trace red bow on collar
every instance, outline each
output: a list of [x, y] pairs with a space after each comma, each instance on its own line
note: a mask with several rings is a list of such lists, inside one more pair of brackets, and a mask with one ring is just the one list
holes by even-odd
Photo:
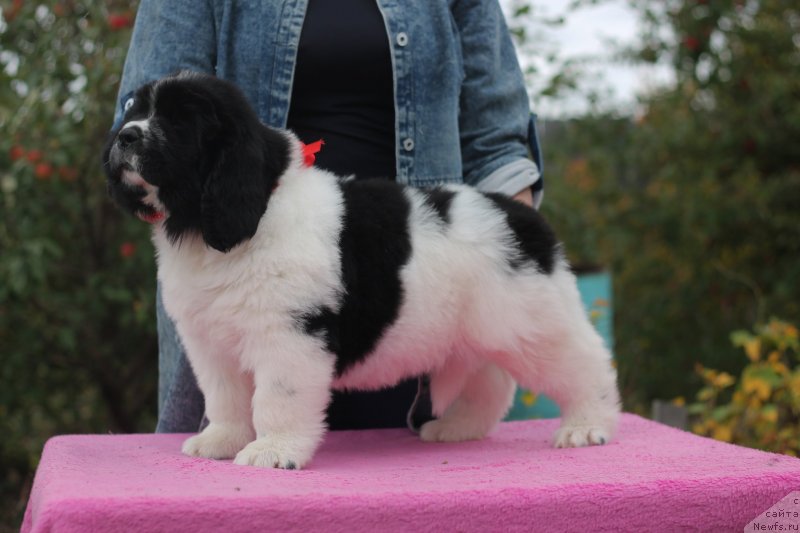
[[324, 140], [320, 140], [313, 143], [307, 144], [301, 143], [302, 151], [304, 158], [304, 164], [308, 167], [313, 166], [315, 161], [316, 155], [324, 144]]

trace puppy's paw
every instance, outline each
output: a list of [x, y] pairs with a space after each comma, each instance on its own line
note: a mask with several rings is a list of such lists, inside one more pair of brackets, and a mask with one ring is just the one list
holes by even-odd
[[420, 429], [420, 439], [427, 442], [457, 442], [473, 440], [479, 440], [485, 437], [488, 432], [485, 428], [480, 428], [463, 421], [457, 421], [444, 419], [433, 420], [426, 423]]
[[260, 438], [250, 443], [235, 456], [234, 463], [238, 465], [253, 466], [269, 468], [299, 469], [305, 466], [312, 457], [315, 446], [309, 446], [305, 439], [288, 437], [270, 436]]
[[586, 425], [564, 425], [556, 431], [554, 439], [554, 445], [556, 448], [581, 447], [591, 445], [600, 445], [608, 443], [611, 437], [610, 432], [598, 426]]
[[200, 433], [186, 440], [182, 447], [182, 451], [185, 455], [215, 459], [232, 459], [249, 442], [254, 439], [254, 431], [248, 427], [241, 427], [217, 424], [211, 423]]

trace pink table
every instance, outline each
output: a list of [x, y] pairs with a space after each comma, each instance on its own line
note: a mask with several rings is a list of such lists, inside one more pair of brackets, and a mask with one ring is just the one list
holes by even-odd
[[188, 531], [324, 531], [328, 532], [383, 531], [740, 531], [751, 520], [792, 491], [800, 489], [800, 460], [703, 439], [632, 415], [624, 415], [618, 437], [607, 446], [564, 450], [551, 449], [549, 442], [557, 420], [544, 420], [504, 423], [485, 441], [454, 444], [425, 444], [404, 429], [331, 433], [306, 471], [285, 471], [241, 467], [225, 462], [183, 457], [179, 450], [185, 435], [95, 435], [54, 437], [47, 443], [37, 473], [21, 531]]

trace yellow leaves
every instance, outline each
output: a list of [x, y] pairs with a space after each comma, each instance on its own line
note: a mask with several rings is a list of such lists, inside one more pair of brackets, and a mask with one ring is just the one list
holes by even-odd
[[529, 407], [534, 405], [537, 400], [537, 395], [530, 391], [526, 390], [521, 394], [521, 400], [524, 405]]
[[721, 372], [713, 378], [712, 383], [715, 387], [722, 389], [732, 385], [737, 381], [734, 377], [726, 372]]
[[719, 425], [713, 430], [712, 436], [714, 439], [723, 441], [727, 442], [731, 442], [732, 438], [732, 430], [730, 426], [724, 425]]
[[731, 336], [732, 343], [743, 350], [748, 362], [739, 377], [697, 364], [695, 370], [703, 379], [704, 385], [698, 392], [694, 403], [688, 406], [689, 412], [695, 416], [692, 427], [694, 432], [720, 440], [792, 455], [800, 454], [800, 346], [797, 326], [773, 319], [766, 325], [757, 327], [754, 332], [738, 331]]
[[760, 357], [761, 343], [760, 339], [756, 338], [752, 338], [744, 342], [743, 347], [747, 356], [751, 362], [755, 362], [759, 361]]
[[692, 432], [701, 435], [708, 435], [712, 433], [717, 426], [716, 422], [712, 420], [706, 420], [699, 422], [692, 425]]
[[798, 339], [798, 329], [794, 325], [781, 321], [773, 319], [767, 326], [766, 328], [774, 337], [779, 338], [784, 337], [788, 339]]
[[753, 395], [762, 401], [767, 400], [770, 396], [772, 389], [771, 385], [766, 380], [762, 378], [751, 376], [743, 376], [742, 387], [745, 393]]
[[767, 362], [770, 368], [778, 375], [784, 376], [789, 374], [790, 370], [782, 361], [782, 357], [780, 353], [774, 350], [767, 358]]
[[755, 336], [751, 332], [742, 331], [738, 331], [733, 334], [732, 338], [734, 345], [744, 348], [748, 357], [752, 359], [752, 346], [757, 342], [761, 343], [760, 349], [765, 350], [775, 350], [782, 354], [782, 358], [787, 358], [792, 352], [796, 358], [800, 349], [800, 342], [798, 329], [796, 326], [780, 320], [772, 319], [765, 325], [757, 327]]
[[[711, 392], [716, 392], [732, 385], [736, 382], [736, 379], [730, 374], [726, 372], [720, 372], [713, 369], [707, 369], [698, 364], [695, 367], [696, 372], [702, 376], [706, 384], [710, 386]], [[710, 397], [710, 393], [706, 393], [702, 399], [707, 399]]]
[[716, 396], [716, 392], [713, 388], [709, 387], [703, 387], [697, 394], [697, 399], [701, 401], [705, 402], [710, 400]]
[[606, 314], [605, 308], [609, 307], [609, 303], [608, 300], [602, 298], [598, 298], [593, 301], [589, 314], [590, 321], [595, 325], [599, 324], [598, 323]]
[[732, 422], [722, 423], [709, 419], [694, 424], [692, 427], [692, 431], [697, 434], [709, 436], [717, 440], [728, 442], [732, 442], [734, 433]]
[[771, 424], [777, 423], [778, 419], [778, 408], [774, 405], [767, 405], [762, 409], [761, 414], [763, 420]]
[[800, 368], [789, 378], [789, 391], [798, 397], [800, 397]]
[[671, 403], [676, 406], [681, 407], [685, 406], [686, 402], [685, 398], [683, 396], [679, 396], [679, 397], [674, 398]]

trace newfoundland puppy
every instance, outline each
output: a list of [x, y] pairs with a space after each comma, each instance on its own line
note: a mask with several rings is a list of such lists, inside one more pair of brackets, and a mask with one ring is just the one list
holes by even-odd
[[183, 73], [141, 86], [128, 106], [120, 126], [111, 135], [103, 157], [110, 195], [119, 206], [152, 226], [164, 304], [175, 323], [205, 399], [209, 426], [183, 443], [184, 454], [219, 459], [233, 458], [236, 464], [298, 469], [308, 464], [325, 433], [325, 415], [332, 389], [378, 389], [415, 375], [429, 374], [433, 412], [438, 418], [420, 428], [424, 441], [458, 441], [484, 438], [511, 406], [516, 383], [550, 395], [560, 406], [564, 417], [553, 439], [556, 447], [604, 444], [612, 437], [619, 414], [619, 398], [610, 354], [587, 318], [573, 276], [554, 233], [536, 211], [498, 194], [484, 194], [464, 185], [419, 190], [386, 180], [356, 181], [311, 166], [308, 151], [292, 133], [263, 126], [243, 94], [234, 85], [207, 75]]

